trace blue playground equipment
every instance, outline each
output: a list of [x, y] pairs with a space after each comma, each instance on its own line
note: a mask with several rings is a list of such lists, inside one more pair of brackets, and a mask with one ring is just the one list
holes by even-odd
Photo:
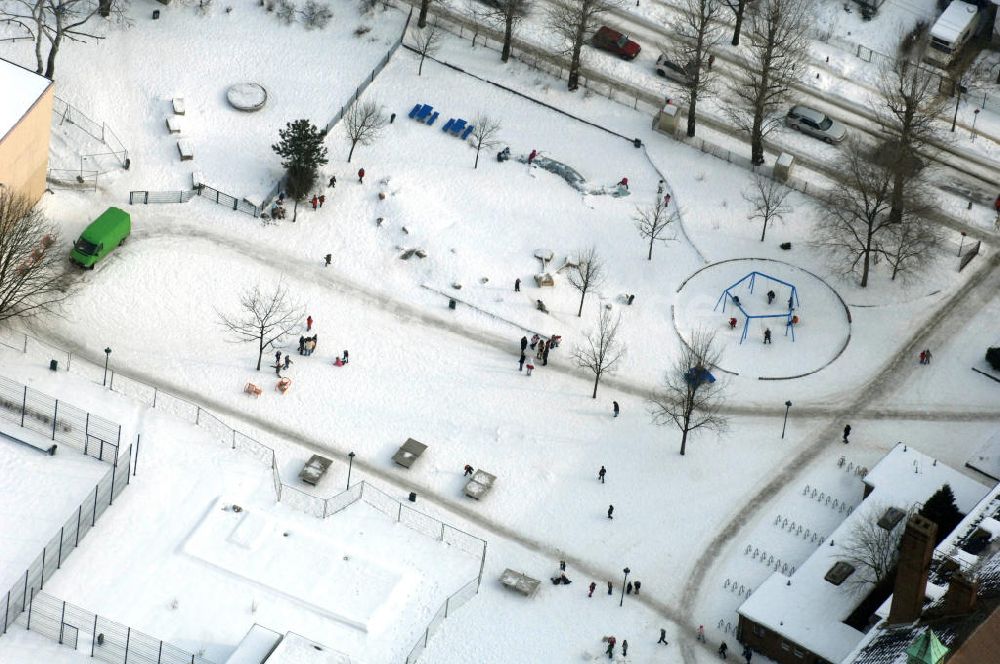
[[[723, 313], [725, 312], [727, 303], [737, 307], [744, 317], [744, 321], [740, 339], [740, 345], [744, 342], [748, 334], [750, 319], [780, 318], [785, 319], [785, 336], [791, 335], [792, 341], [795, 342], [795, 332], [794, 328], [797, 321], [794, 311], [799, 305], [799, 300], [796, 286], [790, 283], [758, 271], [752, 271], [726, 289], [721, 294], [713, 310], [718, 310], [721, 303]], [[746, 284], [750, 293], [752, 294], [758, 277], [785, 286], [790, 290], [787, 300], [787, 310], [782, 313], [748, 313], [734, 290], [742, 285]]]

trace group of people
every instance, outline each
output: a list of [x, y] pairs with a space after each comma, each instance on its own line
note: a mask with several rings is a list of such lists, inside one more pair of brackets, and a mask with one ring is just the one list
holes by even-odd
[[318, 335], [314, 335], [310, 337], [300, 336], [298, 350], [299, 354], [305, 356], [311, 355], [314, 351], [317, 345]]
[[925, 349], [920, 352], [919, 357], [919, 363], [922, 364], [928, 365], [931, 363], [932, 355], [931, 351], [929, 349]]
[[541, 360], [543, 366], [547, 365], [548, 356], [551, 349], [558, 347], [562, 337], [559, 335], [553, 335], [549, 338], [544, 340], [537, 334], [534, 334], [529, 342], [527, 336], [522, 336], [520, 343], [520, 347], [519, 372], [526, 370], [529, 377], [535, 368], [534, 363], [527, 352], [529, 348], [534, 352], [534, 359]]

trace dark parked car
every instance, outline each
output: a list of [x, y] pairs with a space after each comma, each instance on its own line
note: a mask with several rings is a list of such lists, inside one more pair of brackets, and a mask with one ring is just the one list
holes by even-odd
[[639, 44], [631, 40], [625, 35], [606, 26], [603, 26], [593, 35], [592, 42], [595, 47], [602, 49], [615, 54], [625, 59], [631, 60], [638, 56], [641, 49]]

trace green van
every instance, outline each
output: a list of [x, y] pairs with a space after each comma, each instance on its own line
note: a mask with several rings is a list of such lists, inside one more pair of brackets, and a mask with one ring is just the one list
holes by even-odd
[[71, 261], [84, 268], [93, 269], [95, 265], [117, 247], [124, 243], [131, 231], [130, 214], [116, 207], [110, 207], [86, 228], [80, 237], [75, 243], [70, 255]]

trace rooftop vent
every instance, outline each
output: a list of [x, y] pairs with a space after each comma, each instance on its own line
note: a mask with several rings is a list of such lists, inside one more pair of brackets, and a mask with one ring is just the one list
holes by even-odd
[[889, 507], [879, 519], [877, 523], [879, 527], [880, 527], [887, 531], [893, 531], [907, 513], [895, 507]]
[[833, 565], [825, 576], [825, 580], [836, 586], [841, 585], [855, 570], [854, 566], [846, 562], [840, 561]]

